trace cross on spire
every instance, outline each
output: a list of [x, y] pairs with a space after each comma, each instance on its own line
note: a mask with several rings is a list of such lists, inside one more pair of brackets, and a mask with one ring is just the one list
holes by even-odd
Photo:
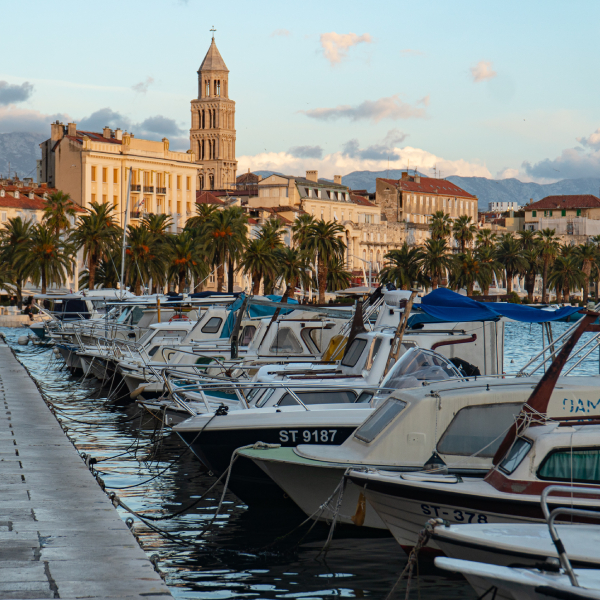
[[216, 29], [214, 28], [214, 24], [211, 29], [208, 31], [211, 31], [213, 35], [212, 34], [212, 39], [214, 39], [214, 32], [216, 32]]

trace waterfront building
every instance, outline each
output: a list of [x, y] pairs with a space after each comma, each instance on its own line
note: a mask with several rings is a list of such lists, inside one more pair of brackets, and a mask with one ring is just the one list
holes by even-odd
[[510, 211], [519, 211], [519, 206], [518, 202], [512, 201], [495, 201], [488, 203], [488, 208], [489, 212], [493, 212], [500, 213]]
[[197, 175], [197, 186], [198, 190], [235, 189], [237, 165], [236, 156], [235, 102], [229, 98], [229, 83], [228, 78], [229, 70], [220, 54], [213, 37], [208, 51], [198, 71], [198, 97], [191, 101], [190, 149], [195, 153], [198, 170]]
[[29, 178], [22, 180], [16, 179], [0, 179], [0, 226], [5, 226], [9, 219], [19, 217], [24, 221], [28, 221], [33, 224], [40, 223], [43, 218], [43, 213], [46, 201], [57, 190], [53, 188], [49, 188], [46, 184], [36, 184]]
[[148, 213], [171, 215], [173, 222], [173, 231], [183, 227], [188, 217], [193, 216], [196, 193], [196, 170], [195, 157], [192, 152], [176, 152], [169, 149], [169, 140], [155, 141], [135, 138], [133, 134], [105, 127], [101, 133], [78, 130], [76, 123], [63, 124], [58, 122], [51, 124], [51, 137], [40, 145], [42, 149], [41, 174], [42, 180], [68, 194], [74, 202], [85, 208], [93, 202], [108, 204], [114, 207], [114, 214], [119, 224], [124, 225], [129, 172], [132, 168], [132, 175], [128, 222], [134, 223]]

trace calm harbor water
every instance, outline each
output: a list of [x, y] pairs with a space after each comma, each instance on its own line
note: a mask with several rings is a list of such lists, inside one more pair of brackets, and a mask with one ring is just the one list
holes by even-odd
[[[287, 537], [278, 540], [302, 522], [303, 516], [293, 512], [274, 512], [266, 505], [263, 510], [250, 510], [227, 492], [220, 515], [211, 523], [223, 489], [219, 485], [205, 501], [179, 516], [156, 522], [157, 532], [136, 519], [134, 530], [148, 556], [154, 555], [175, 598], [227, 599], [232, 598], [276, 598], [313, 599], [340, 596], [352, 598], [385, 598], [406, 563], [406, 555], [390, 536], [355, 537], [355, 529], [337, 529], [332, 546], [325, 556], [319, 554], [328, 533], [327, 526], [317, 525], [309, 534], [307, 525]], [[29, 331], [22, 329], [0, 329], [49, 401], [55, 405], [57, 414], [79, 451], [98, 459], [96, 467], [105, 483], [134, 511], [153, 516], [170, 516], [188, 506], [211, 486], [214, 479], [202, 471], [199, 463], [175, 436], [157, 430], [152, 416], [141, 414], [136, 405], [123, 406], [107, 401], [110, 389], [99, 389], [97, 381], [71, 377], [49, 347], [40, 346], [18, 346], [17, 339]], [[456, 598], [475, 599], [476, 595], [464, 579], [438, 571], [430, 560], [423, 556], [419, 562], [419, 577], [413, 584], [411, 597], [432, 600]], [[505, 337], [505, 372], [514, 373], [542, 348], [541, 326], [507, 323]], [[598, 374], [599, 359], [597, 349], [573, 372], [579, 374]], [[560, 323], [553, 325], [555, 338], [569, 325]], [[395, 597], [404, 599], [404, 587], [401, 583]], [[123, 520], [131, 515], [120, 509]]]

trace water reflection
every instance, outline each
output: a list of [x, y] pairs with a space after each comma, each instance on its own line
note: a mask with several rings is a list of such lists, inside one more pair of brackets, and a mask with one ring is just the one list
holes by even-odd
[[[338, 596], [360, 598], [385, 598], [406, 563], [406, 557], [394, 540], [383, 533], [375, 537], [356, 537], [356, 528], [338, 528], [327, 556], [319, 555], [328, 531], [325, 525], [319, 524], [306, 536], [307, 526], [280, 540], [301, 522], [305, 516], [293, 510], [264, 508], [250, 511], [231, 494], [226, 494], [221, 512], [207, 532], [221, 496], [222, 488], [218, 486], [207, 499], [184, 514], [154, 523], [165, 533], [159, 534], [137, 520], [134, 528], [144, 549], [149, 555], [158, 554], [158, 564], [176, 598], [278, 598], [311, 599]], [[2, 329], [8, 342], [51, 402], [56, 405], [58, 415], [79, 450], [98, 459], [97, 468], [106, 485], [113, 490], [135, 511], [152, 516], [171, 515], [194, 502], [212, 485], [213, 479], [202, 471], [199, 464], [176, 437], [160, 431], [152, 417], [140, 413], [136, 406], [116, 404], [107, 400], [108, 389], [98, 389], [96, 381], [72, 378], [50, 348], [30, 345], [24, 347], [16, 344], [18, 337], [28, 332], [21, 329]], [[473, 599], [477, 596], [461, 577], [453, 577], [436, 569], [425, 555], [419, 562], [419, 578], [413, 584], [412, 596], [428, 600], [456, 598]], [[505, 371], [514, 373], [525, 364], [530, 356], [542, 348], [541, 326], [507, 323], [505, 337]], [[579, 374], [598, 374], [598, 354], [596, 350], [575, 372]], [[569, 324], [553, 325], [556, 338]], [[404, 598], [404, 587], [400, 584], [395, 597]], [[130, 515], [121, 509], [122, 519]], [[160, 445], [151, 443], [161, 437]]]

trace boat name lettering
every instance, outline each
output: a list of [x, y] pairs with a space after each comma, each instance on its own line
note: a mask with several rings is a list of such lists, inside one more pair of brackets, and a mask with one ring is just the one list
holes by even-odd
[[432, 516], [444, 518], [448, 518], [460, 523], [487, 523], [487, 516], [484, 514], [470, 512], [462, 510], [452, 509], [445, 510], [444, 507], [434, 506], [435, 505], [422, 504], [421, 507], [423, 514], [427, 516]]
[[311, 443], [333, 443], [338, 430], [316, 429], [304, 429], [302, 430], [280, 430], [279, 435], [279, 439], [281, 443], [286, 443], [290, 442], [294, 443], [298, 442]]
[[576, 413], [580, 412], [585, 413], [596, 412], [596, 410], [600, 410], [600, 398], [595, 404], [592, 400], [587, 400], [587, 406], [581, 398], [577, 400], [565, 398], [563, 401], [563, 411], [568, 409], [570, 413]]

